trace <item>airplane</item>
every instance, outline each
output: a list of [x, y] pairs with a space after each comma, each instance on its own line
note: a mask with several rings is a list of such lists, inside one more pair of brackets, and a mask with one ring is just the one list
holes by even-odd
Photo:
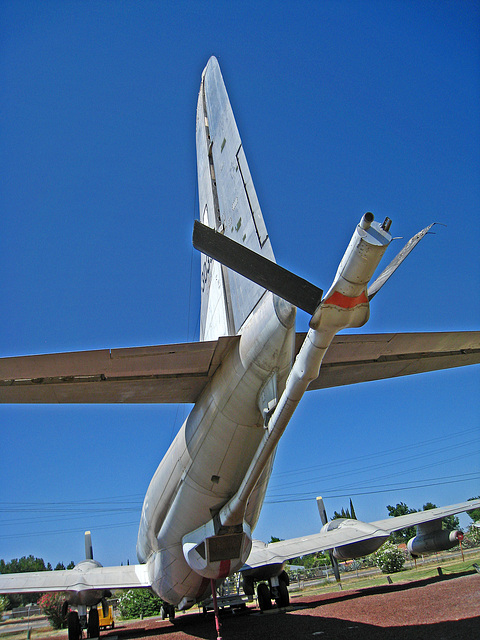
[[[197, 105], [196, 138], [200, 220], [194, 223], [193, 244], [201, 253], [201, 299], [200, 342], [183, 344], [2, 358], [0, 362], [0, 401], [10, 403], [191, 403], [195, 405], [159, 465], [148, 487], [142, 508], [137, 541], [138, 565], [102, 567], [90, 553], [71, 571], [0, 575], [0, 593], [64, 591], [68, 605], [77, 608], [68, 617], [69, 640], [79, 640], [90, 607], [89, 636], [99, 635], [94, 609], [113, 589], [149, 587], [163, 600], [169, 617], [211, 596], [214, 604], [217, 637], [221, 637], [215, 586], [229, 575], [242, 570], [246, 595], [253, 595], [255, 584], [261, 610], [268, 608], [274, 598], [280, 607], [288, 603], [288, 582], [284, 568], [287, 559], [328, 548], [342, 558], [378, 548], [392, 530], [434, 520], [428, 544], [439, 545], [434, 539], [442, 517], [480, 506], [479, 500], [370, 523], [353, 520], [325, 522], [321, 531], [306, 537], [266, 545], [252, 538], [261, 510], [279, 441], [305, 391], [480, 363], [480, 332], [337, 335], [341, 329], [363, 327], [370, 315], [370, 301], [433, 225], [417, 233], [371, 284], [371, 279], [392, 238], [389, 217], [379, 224], [368, 211], [353, 230], [353, 235], [327, 292], [277, 265], [217, 59], [212, 56], [203, 71]], [[304, 309], [311, 317], [308, 333], [295, 333], [296, 308]]]

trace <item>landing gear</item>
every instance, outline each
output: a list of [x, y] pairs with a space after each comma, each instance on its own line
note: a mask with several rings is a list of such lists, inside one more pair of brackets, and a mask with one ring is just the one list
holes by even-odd
[[175, 606], [164, 602], [161, 607], [160, 612], [160, 616], [162, 620], [164, 620], [168, 617], [170, 622], [173, 622], [175, 618]]
[[80, 640], [82, 636], [82, 631], [77, 611], [69, 611], [67, 620], [68, 632], [68, 640]]
[[289, 581], [288, 576], [284, 570], [278, 577], [273, 577], [269, 579], [269, 584], [262, 582], [257, 585], [257, 601], [262, 612], [272, 608], [272, 599], [274, 600], [278, 608], [284, 608], [288, 606], [290, 602], [288, 589]]
[[271, 609], [272, 605], [271, 594], [269, 586], [264, 582], [258, 584], [257, 589], [257, 598], [260, 609], [263, 611]]
[[278, 608], [284, 608], [288, 606], [290, 602], [289, 598], [289, 594], [288, 590], [287, 585], [283, 579], [279, 579], [279, 584], [277, 588], [278, 595], [274, 597]]
[[87, 638], [99, 638], [100, 634], [99, 619], [98, 610], [96, 606], [92, 606], [90, 610], [88, 618], [87, 631]]

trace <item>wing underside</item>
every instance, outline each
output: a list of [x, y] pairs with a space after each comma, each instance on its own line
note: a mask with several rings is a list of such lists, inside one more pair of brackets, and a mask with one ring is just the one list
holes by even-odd
[[[221, 337], [216, 341], [157, 346], [16, 357], [0, 359], [0, 402], [7, 403], [193, 403], [214, 374], [228, 350], [238, 345], [239, 336]], [[367, 334], [336, 336], [327, 352], [318, 377], [308, 389], [319, 389], [480, 363], [480, 332], [471, 332]], [[305, 334], [297, 334], [297, 352], [303, 341]]]
[[126, 589], [150, 586], [146, 565], [128, 565], [126, 566], [102, 567], [89, 568], [88, 570], [83, 570], [78, 567], [71, 570], [33, 572], [12, 574], [0, 574], [0, 593], [65, 592], [78, 592], [86, 590], [101, 590]]

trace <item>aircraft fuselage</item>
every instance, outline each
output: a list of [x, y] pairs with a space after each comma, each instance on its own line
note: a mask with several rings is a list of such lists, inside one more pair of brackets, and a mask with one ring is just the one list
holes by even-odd
[[[262, 438], [265, 427], [258, 396], [268, 380], [276, 373], [276, 397], [281, 394], [293, 362], [295, 331], [295, 308], [267, 291], [241, 329], [239, 341], [226, 357], [205, 389], [165, 455], [150, 483], [143, 505], [137, 544], [137, 554], [140, 562], [147, 562], [153, 588], [160, 597], [181, 608], [190, 606], [203, 595], [209, 582], [193, 570], [186, 560], [182, 546], [184, 536], [208, 522], [235, 493], [243, 479]], [[273, 455], [249, 499], [243, 519], [253, 531], [258, 519], [273, 461]]]

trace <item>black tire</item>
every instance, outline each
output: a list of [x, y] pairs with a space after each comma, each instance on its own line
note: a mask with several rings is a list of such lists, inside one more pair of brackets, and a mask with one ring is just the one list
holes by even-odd
[[284, 580], [279, 580], [279, 584], [277, 588], [278, 590], [278, 596], [275, 600], [278, 607], [283, 608], [288, 606], [290, 602], [288, 589], [286, 584]]
[[80, 640], [82, 636], [82, 632], [79, 619], [78, 613], [75, 611], [70, 611], [67, 618], [68, 634], [68, 640]]
[[257, 597], [259, 608], [263, 611], [271, 609], [272, 605], [271, 595], [269, 587], [266, 583], [263, 582], [257, 585]]
[[175, 618], [175, 606], [173, 605], [169, 605], [168, 614], [169, 620], [172, 624], [174, 622]]
[[290, 586], [290, 579], [286, 571], [284, 569], [281, 574], [279, 576], [279, 580], [284, 582], [288, 588], [289, 584]]
[[252, 578], [248, 577], [242, 577], [242, 584], [245, 595], [249, 596], [253, 596], [254, 594], [254, 583]]
[[89, 612], [87, 630], [87, 638], [99, 638], [100, 634], [99, 620], [99, 616], [98, 611], [96, 607], [92, 607]]

